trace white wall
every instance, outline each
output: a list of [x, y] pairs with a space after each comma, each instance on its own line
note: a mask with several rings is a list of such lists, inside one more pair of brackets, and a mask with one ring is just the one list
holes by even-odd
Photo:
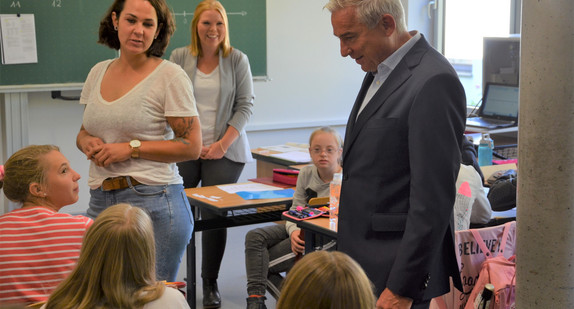
[[332, 32], [330, 21], [330, 13], [322, 8], [325, 1], [293, 0], [295, 1], [267, 1], [267, 16], [268, 74], [272, 82], [256, 82], [255, 87], [256, 95], [255, 112], [250, 125], [251, 129], [291, 127], [295, 124], [311, 125], [320, 124], [345, 123], [364, 74], [352, 59], [340, 57], [338, 41]]
[[[323, 9], [324, 1], [292, 0], [290, 1], [267, 1], [267, 14], [268, 76], [272, 79], [266, 82], [258, 81], [254, 84], [256, 96], [254, 114], [248, 128], [248, 135], [252, 148], [289, 142], [307, 142], [309, 134], [315, 127], [326, 125], [334, 125], [343, 135], [345, 123], [364, 75], [352, 59], [340, 57], [338, 41], [333, 35], [330, 20], [330, 13]], [[81, 213], [87, 209], [89, 198], [89, 190], [87, 183], [89, 162], [75, 146], [75, 139], [82, 122], [83, 107], [74, 101], [52, 100], [49, 92], [30, 92], [28, 96], [29, 102], [29, 144], [56, 144], [70, 161], [73, 168], [83, 177], [80, 181], [80, 200], [74, 205], [66, 207], [63, 211], [73, 213]], [[255, 177], [255, 162], [247, 164], [240, 181]], [[66, 91], [66, 95], [79, 95], [79, 91]]]

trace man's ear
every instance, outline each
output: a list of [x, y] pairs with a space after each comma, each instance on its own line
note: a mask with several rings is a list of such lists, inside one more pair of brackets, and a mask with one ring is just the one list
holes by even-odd
[[380, 21], [379, 20], [379, 25], [384, 31], [387, 35], [389, 35], [395, 32], [396, 26], [396, 22], [393, 16], [389, 14], [384, 14], [383, 16], [382, 14]]
[[29, 191], [32, 196], [39, 197], [43, 197], [47, 194], [44, 191], [43, 187], [38, 183], [36, 182], [34, 182], [29, 185]]

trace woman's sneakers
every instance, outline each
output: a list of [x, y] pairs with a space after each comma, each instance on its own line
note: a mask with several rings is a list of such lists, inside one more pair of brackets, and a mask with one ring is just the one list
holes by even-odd
[[251, 295], [251, 296], [247, 298], [247, 309], [267, 309], [266, 305], [265, 304], [266, 297], [265, 296], [257, 295]]

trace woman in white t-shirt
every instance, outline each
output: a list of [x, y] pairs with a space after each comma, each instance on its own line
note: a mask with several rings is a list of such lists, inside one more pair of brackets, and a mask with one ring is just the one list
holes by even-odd
[[125, 204], [119, 204], [107, 208], [96, 219], [84, 238], [77, 266], [68, 277], [55, 290], [42, 308], [48, 309], [109, 308], [177, 309], [189, 307], [182, 293], [175, 289], [166, 287], [164, 283], [156, 280], [155, 269], [155, 245], [152, 221], [145, 211], [140, 208]]
[[90, 161], [89, 184], [91, 197], [87, 215], [93, 218], [109, 206], [119, 203], [126, 203], [146, 209], [153, 220], [157, 250], [157, 275], [160, 280], [174, 281], [183, 255], [190, 240], [193, 227], [193, 215], [183, 187], [183, 181], [177, 169], [176, 162], [198, 158], [201, 146], [201, 132], [190, 79], [180, 67], [161, 58], [174, 31], [174, 21], [169, 8], [164, 0], [115, 0], [100, 23], [99, 43], [120, 51], [119, 58], [103, 61], [95, 65], [90, 72], [83, 87], [80, 102], [86, 105], [81, 129], [77, 137], [77, 145]]

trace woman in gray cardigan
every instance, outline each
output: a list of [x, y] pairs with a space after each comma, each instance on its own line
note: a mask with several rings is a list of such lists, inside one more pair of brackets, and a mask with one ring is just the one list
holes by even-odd
[[[196, 8], [191, 25], [191, 45], [175, 49], [170, 56], [170, 60], [180, 65], [188, 74], [193, 84], [201, 124], [203, 145], [199, 160], [178, 163], [178, 167], [186, 188], [196, 187], [201, 180], [202, 186], [216, 185], [237, 182], [245, 163], [251, 160], [250, 148], [244, 128], [251, 117], [254, 97], [252, 79], [248, 58], [240, 51], [230, 46], [227, 15], [223, 6], [216, 0], [205, 0], [200, 2]], [[225, 229], [202, 232], [202, 253], [203, 304], [205, 308], [219, 308], [222, 304], [216, 282], [226, 243], [227, 233]], [[202, 210], [202, 219], [209, 219], [217, 216], [217, 214]]]

